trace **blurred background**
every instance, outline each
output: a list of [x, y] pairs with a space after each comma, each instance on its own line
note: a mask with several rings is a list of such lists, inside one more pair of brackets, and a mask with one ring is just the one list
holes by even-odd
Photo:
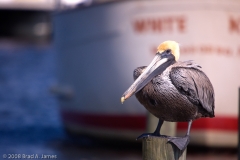
[[[137, 0], [127, 1], [96, 0], [0, 0], [0, 158], [13, 157], [33, 159], [46, 155], [57, 159], [108, 160], [114, 159], [127, 160], [141, 160], [141, 141], [135, 141], [136, 137], [145, 132], [153, 132], [157, 124], [157, 119], [148, 113], [133, 96], [122, 105], [119, 100], [123, 92], [133, 83], [132, 72], [138, 66], [148, 65], [154, 56], [157, 46], [165, 40], [174, 40], [180, 43], [181, 53], [180, 60], [193, 60], [202, 66], [204, 71], [209, 77], [215, 89], [216, 108], [215, 112], [216, 117], [212, 119], [207, 118], [194, 121], [191, 132], [191, 141], [188, 147], [187, 159], [192, 160], [226, 160], [237, 160], [238, 132], [238, 94], [240, 71], [240, 2], [235, 0], [209, 1], [189, 0], [177, 1], [153, 0], [149, 1]], [[187, 123], [165, 123], [163, 127], [163, 134], [180, 136], [185, 134], [187, 127]]]

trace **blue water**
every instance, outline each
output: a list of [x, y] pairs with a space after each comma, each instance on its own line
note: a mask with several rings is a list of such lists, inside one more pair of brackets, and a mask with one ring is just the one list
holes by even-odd
[[64, 138], [64, 134], [59, 114], [58, 105], [56, 97], [49, 92], [49, 88], [53, 85], [57, 83], [56, 76], [56, 52], [51, 45], [42, 47], [37, 46], [25, 45], [18, 46], [14, 45], [2, 46], [0, 48], [0, 160], [3, 154], [56, 154], [56, 150], [43, 147], [48, 142], [53, 142]]
[[98, 144], [95, 140], [84, 137], [76, 139], [77, 138], [69, 138], [64, 131], [59, 112], [57, 97], [56, 97], [49, 91], [50, 87], [57, 84], [57, 80], [56, 76], [57, 70], [57, 53], [52, 45], [39, 47], [41, 46], [5, 44], [0, 43], [0, 159], [42, 159], [42, 155], [53, 156], [52, 159], [69, 160], [113, 160], [111, 159], [120, 160], [140, 160], [142, 155], [134, 150], [114, 148], [111, 146]]

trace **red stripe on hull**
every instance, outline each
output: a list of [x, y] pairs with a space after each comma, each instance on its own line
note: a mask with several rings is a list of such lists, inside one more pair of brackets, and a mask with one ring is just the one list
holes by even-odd
[[[216, 130], [233, 131], [238, 131], [238, 118], [232, 117], [224, 117], [216, 116], [218, 117], [210, 118], [203, 118], [196, 120], [192, 123], [192, 130]], [[185, 122], [178, 122], [177, 127], [178, 130], [187, 129], [187, 125], [189, 125]]]
[[[62, 111], [61, 114], [63, 121], [81, 125], [82, 126], [88, 126], [104, 128], [112, 129], [133, 130], [145, 130], [147, 123], [146, 116], [142, 115], [126, 115], [100, 114], [96, 114], [84, 113], [76, 112]], [[209, 118], [202, 118], [194, 121], [192, 125], [191, 130], [214, 130], [233, 131], [237, 132], [238, 130], [238, 118], [232, 117], [221, 117], [217, 116], [219, 117]], [[180, 130], [187, 129], [187, 123], [185, 122], [178, 122], [177, 126], [177, 130]]]

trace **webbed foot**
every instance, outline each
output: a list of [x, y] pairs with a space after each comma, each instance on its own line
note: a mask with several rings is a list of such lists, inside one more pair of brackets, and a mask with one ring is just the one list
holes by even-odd
[[191, 136], [187, 135], [183, 137], [168, 137], [168, 141], [172, 143], [177, 146], [180, 150], [184, 150], [187, 146], [190, 141], [190, 137]]

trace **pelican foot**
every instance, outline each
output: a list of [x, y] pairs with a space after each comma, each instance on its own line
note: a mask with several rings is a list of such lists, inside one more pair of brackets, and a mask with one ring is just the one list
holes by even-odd
[[168, 141], [172, 143], [177, 146], [180, 150], [184, 150], [187, 146], [190, 141], [190, 137], [191, 136], [187, 135], [183, 137], [168, 137]]
[[159, 137], [168, 138], [168, 136], [159, 134], [160, 133], [143, 133], [143, 134], [137, 137], [136, 140], [147, 137], [151, 137], [151, 136], [155, 137]]

